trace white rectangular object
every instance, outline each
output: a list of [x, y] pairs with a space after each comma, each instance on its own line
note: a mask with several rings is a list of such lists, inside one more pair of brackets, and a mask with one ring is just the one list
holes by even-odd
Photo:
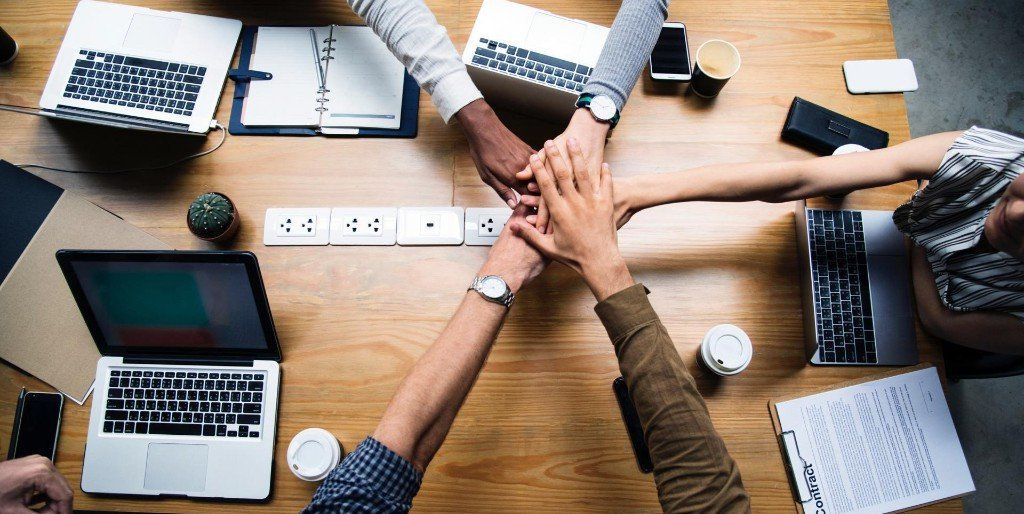
[[464, 238], [463, 230], [464, 218], [464, 212], [462, 207], [403, 207], [398, 209], [397, 243], [404, 246], [425, 245], [462, 245]]
[[467, 208], [465, 216], [465, 244], [471, 246], [492, 246], [497, 239], [512, 213], [511, 209], [503, 207], [501, 208]]
[[918, 84], [912, 60], [906, 59], [889, 59], [887, 60], [857, 60], [844, 62], [843, 67], [848, 91], [853, 94], [906, 92], [918, 90]]
[[[242, 25], [237, 20], [88, 0], [82, 0], [78, 4], [62, 43], [40, 100], [41, 115], [119, 127], [170, 132], [204, 134], [209, 131]], [[103, 103], [77, 91], [69, 91], [69, 79], [89, 66], [95, 73], [114, 73], [112, 80], [140, 70], [154, 74], [147, 77], [162, 80], [172, 78], [178, 84], [186, 74], [176, 72], [177, 65], [188, 65], [202, 71], [201, 79], [191, 79], [194, 86], [198, 80], [194, 101], [183, 100], [192, 107], [169, 109], [166, 105], [138, 103], [120, 100]]]
[[331, 213], [330, 234], [330, 244], [338, 246], [390, 246], [395, 244], [397, 239], [397, 207], [367, 207], [365, 208], [334, 208]]
[[806, 513], [823, 512], [868, 513], [900, 511], [962, 495], [976, 490], [946, 402], [936, 368], [929, 368], [777, 403], [776, 408], [784, 440], [788, 439], [784, 449], [795, 472], [799, 495]]
[[331, 212], [331, 208], [272, 208], [267, 210], [264, 226], [264, 244], [268, 246], [320, 246], [327, 245], [329, 241]]

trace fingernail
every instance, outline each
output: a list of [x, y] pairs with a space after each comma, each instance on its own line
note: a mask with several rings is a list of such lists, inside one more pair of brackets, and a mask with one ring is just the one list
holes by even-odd
[[535, 215], [529, 215], [526, 217], [526, 221], [532, 224], [536, 222], [537, 218], [537, 216]]
[[516, 201], [512, 199], [508, 199], [510, 200], [507, 200], [507, 205], [508, 203], [509, 207], [514, 209], [517, 205]]

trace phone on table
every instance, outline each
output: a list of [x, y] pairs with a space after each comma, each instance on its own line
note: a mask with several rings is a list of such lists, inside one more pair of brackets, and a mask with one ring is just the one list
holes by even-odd
[[7, 458], [8, 460], [37, 454], [49, 458], [52, 462], [55, 458], [57, 443], [60, 428], [63, 402], [63, 395], [58, 393], [38, 392], [29, 392], [23, 389], [19, 397], [16, 409], [12, 434]]
[[912, 92], [918, 90], [918, 82], [912, 60], [907, 59], [884, 59], [880, 60], [853, 60], [844, 62], [843, 69], [848, 91], [852, 94], [885, 93]]
[[641, 472], [650, 474], [653, 470], [653, 464], [648, 447], [645, 440], [643, 427], [638, 414], [630, 397], [623, 377], [618, 377], [613, 382], [613, 390], [616, 397], [638, 466]]
[[688, 82], [691, 78], [691, 70], [690, 55], [685, 25], [680, 22], [665, 22], [663, 26], [655, 46], [652, 52], [649, 64], [651, 78], [655, 80]]

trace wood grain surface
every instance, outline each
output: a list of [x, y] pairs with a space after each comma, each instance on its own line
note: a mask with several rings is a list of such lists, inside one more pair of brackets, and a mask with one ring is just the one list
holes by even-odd
[[[425, 93], [420, 96], [419, 136], [414, 139], [333, 139], [318, 137], [232, 137], [214, 154], [164, 171], [104, 176], [39, 172], [40, 176], [83, 195], [178, 249], [229, 248], [255, 251], [260, 261], [284, 354], [272, 503], [240, 506], [180, 500], [147, 501], [90, 497], [78, 490], [89, 406], [66, 405], [57, 465], [76, 488], [76, 508], [145, 511], [297, 511], [308, 501], [316, 486], [298, 480], [287, 470], [284, 453], [291, 436], [312, 425], [329, 429], [349, 452], [372, 430], [399, 381], [443, 327], [489, 249], [476, 247], [263, 247], [261, 234], [265, 208], [293, 206], [500, 206], [500, 200], [480, 182], [458, 127], [444, 125]], [[610, 341], [592, 310], [594, 300], [582, 282], [568, 269], [555, 264], [521, 294], [479, 379], [428, 473], [414, 508], [426, 512], [647, 512], [659, 510], [652, 478], [638, 472], [610, 385], [618, 373]], [[689, 204], [641, 212], [621, 231], [620, 243], [633, 274], [653, 291], [650, 297], [707, 400], [714, 422], [738, 462], [756, 512], [793, 512], [793, 503], [766, 406], [768, 398], [802, 393], [878, 371], [872, 368], [809, 367], [804, 357], [793, 204]], [[710, 163], [807, 157], [811, 154], [780, 141], [779, 133], [795, 94], [890, 132], [892, 144], [910, 137], [902, 95], [849, 95], [840, 68], [844, 60], [896, 57], [886, 0], [674, 1], [668, 19], [687, 23], [692, 48], [710, 38], [724, 38], [739, 47], [744, 65], [715, 101], [700, 100], [675, 84], [654, 84], [644, 72], [605, 151], [615, 175], [667, 172]], [[103, 169], [162, 163], [215, 143], [219, 133], [204, 139], [127, 132], [0, 112], [0, 157], [11, 162]], [[76, 3], [62, 0], [0, 2], [0, 23], [22, 46], [15, 63], [0, 69], [0, 103], [36, 106]], [[248, 24], [360, 23], [343, 1], [134, 1], [151, 7], [237, 18]], [[742, 375], [720, 381], [695, 366], [695, 354], [704, 331], [719, 323], [734, 323], [748, 332], [756, 348], [752, 364]], [[192, 197], [211, 189], [229, 194], [242, 213], [242, 228], [234, 244], [216, 247], [189, 235], [184, 213]], [[0, 366], [0, 445], [7, 446], [18, 389], [50, 389], [10, 366]], [[559, 14], [610, 26], [619, 4], [604, 0], [524, 0]], [[461, 51], [478, 12], [479, 1], [428, 0]], [[850, 194], [843, 206], [892, 209], [911, 194], [912, 183]], [[561, 127], [504, 113], [508, 125], [535, 147]], [[918, 330], [922, 360], [942, 365], [938, 344]], [[217, 118], [227, 121], [231, 86], [223, 94]], [[929, 511], [961, 511], [957, 500], [929, 507]]]

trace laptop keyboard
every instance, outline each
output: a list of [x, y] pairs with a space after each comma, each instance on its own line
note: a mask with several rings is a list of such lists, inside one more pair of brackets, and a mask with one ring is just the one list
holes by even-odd
[[505, 43], [481, 38], [472, 60], [474, 64], [568, 91], [577, 93], [582, 91], [584, 86], [589, 79], [592, 69], [572, 62], [509, 45]]
[[207, 70], [200, 66], [133, 57], [118, 54], [99, 52], [81, 49], [65, 88], [63, 97], [150, 111], [163, 112], [187, 116], [192, 115], [200, 88]]
[[815, 307], [819, 360], [826, 363], [877, 363], [876, 347], [871, 314], [870, 295], [864, 234], [861, 213], [856, 211], [838, 211], [807, 209], [807, 217], [813, 294]]
[[264, 409], [265, 372], [226, 372], [163, 370], [148, 368], [143, 370], [111, 369], [109, 377], [103, 427], [103, 433], [126, 434], [151, 434], [185, 436], [209, 436], [235, 438], [258, 438]]

